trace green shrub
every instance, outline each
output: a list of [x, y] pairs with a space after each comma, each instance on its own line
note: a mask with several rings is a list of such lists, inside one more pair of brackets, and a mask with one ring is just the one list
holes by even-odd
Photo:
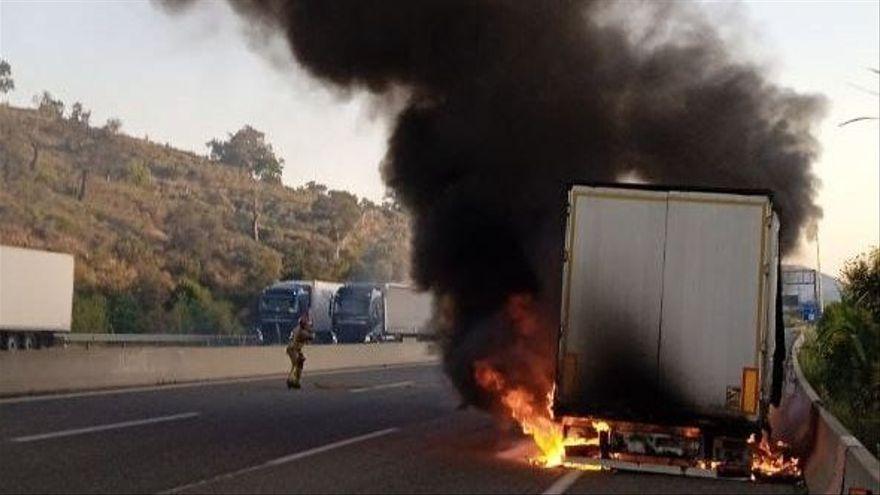
[[128, 162], [123, 170], [124, 174], [123, 176], [126, 181], [135, 185], [144, 187], [150, 185], [152, 181], [151, 172], [149, 168], [142, 162], [136, 160], [132, 160]]
[[110, 301], [109, 310], [109, 323], [113, 333], [121, 334], [144, 333], [144, 318], [142, 307], [131, 294], [125, 293], [113, 296]]
[[74, 297], [73, 303], [72, 326], [72, 331], [80, 333], [107, 333], [109, 328], [107, 313], [107, 300], [103, 295], [95, 293], [81, 293], [77, 292]]
[[240, 329], [234, 319], [232, 305], [225, 301], [214, 300], [209, 291], [196, 282], [185, 278], [178, 285], [172, 295], [169, 307], [169, 329], [175, 333], [216, 334], [226, 335], [239, 333]]
[[874, 321], [869, 311], [851, 301], [845, 301], [828, 305], [816, 329], [816, 338], [817, 352], [822, 362], [820, 379], [831, 395], [852, 403], [857, 407], [867, 410], [871, 405], [880, 404], [880, 369], [877, 364], [880, 360], [880, 325]]
[[871, 252], [860, 256], [846, 264], [842, 274], [842, 301], [828, 305], [814, 330], [808, 330], [799, 357], [799, 361], [807, 379], [822, 397], [828, 409], [857, 437], [876, 455], [880, 455], [880, 323], [878, 315], [878, 281], [880, 277], [880, 250], [874, 248]]
[[859, 306], [871, 312], [875, 322], [880, 322], [880, 247], [875, 247], [866, 252], [847, 261], [841, 273], [841, 279], [843, 290], [843, 297], [849, 299]]

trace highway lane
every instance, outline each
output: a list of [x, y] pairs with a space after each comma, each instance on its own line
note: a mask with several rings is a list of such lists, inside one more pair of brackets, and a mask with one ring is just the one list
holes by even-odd
[[[179, 493], [507, 493], [547, 493], [561, 477], [570, 476], [565, 469], [542, 469], [531, 466], [525, 461], [532, 444], [497, 428], [484, 414], [473, 411], [456, 411], [436, 419], [423, 422], [387, 435], [360, 443], [355, 448], [339, 450], [298, 460], [294, 463], [269, 467], [184, 489]], [[672, 476], [617, 472], [577, 472], [574, 481], [560, 493], [795, 493], [795, 487], [786, 485], [760, 484], [738, 481], [697, 479]]]
[[[156, 492], [341, 439], [389, 427], [398, 427], [446, 414], [456, 405], [452, 396], [446, 393], [443, 378], [436, 367], [424, 366], [305, 377], [303, 390], [291, 391], [285, 387], [283, 378], [237, 383], [31, 402], [0, 404], [0, 468], [3, 474], [0, 492]], [[24, 443], [12, 441], [23, 436], [180, 414], [197, 411], [198, 417]], [[351, 389], [409, 381], [414, 383], [405, 387], [351, 393]]]
[[[520, 438], [511, 427], [500, 429], [487, 415], [471, 410], [457, 410], [457, 399], [436, 365], [305, 376], [303, 390], [287, 391], [282, 378], [16, 403], [0, 403], [0, 492], [150, 492], [177, 491], [185, 493], [336, 493], [343, 492], [436, 493], [440, 492], [543, 493], [567, 472], [534, 468], [524, 461], [531, 443]], [[567, 480], [567, 493], [620, 492], [759, 492], [792, 493], [794, 487], [626, 473], [587, 472]]]

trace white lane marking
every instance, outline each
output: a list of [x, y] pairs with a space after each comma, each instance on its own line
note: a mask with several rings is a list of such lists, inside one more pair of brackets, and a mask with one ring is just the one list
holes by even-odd
[[577, 481], [584, 472], [579, 470], [572, 470], [560, 477], [549, 487], [542, 493], [545, 495], [562, 495]]
[[311, 449], [292, 454], [271, 460], [264, 463], [188, 484], [180, 486], [159, 493], [162, 494], [174, 494], [220, 481], [228, 480], [243, 475], [267, 468], [284, 464], [353, 444], [394, 433], [400, 429], [393, 427], [335, 442]]
[[[123, 388], [102, 390], [64, 393], [56, 394], [0, 398], [0, 405], [32, 402], [108, 395], [147, 392], [205, 386], [210, 386], [276, 380], [287, 376], [287, 372], [282, 374], [264, 375], [256, 377], [249, 377], [192, 382], [172, 384], [128, 387]], [[311, 372], [307, 371], [305, 377], [334, 375], [339, 374], [352, 373], [432, 366], [436, 365], [438, 361], [393, 365], [386, 365], [368, 366], [353, 368], [346, 368]]]
[[403, 382], [398, 382], [387, 384], [355, 388], [350, 390], [351, 393], [361, 393], [370, 391], [379, 390], [398, 388], [406, 387], [414, 384], [414, 381], [401, 381]]
[[22, 443], [91, 433], [124, 428], [166, 422], [191, 418], [201, 415], [198, 411], [177, 414], [122, 422], [60, 431], [17, 437], [10, 439], [13, 442]]

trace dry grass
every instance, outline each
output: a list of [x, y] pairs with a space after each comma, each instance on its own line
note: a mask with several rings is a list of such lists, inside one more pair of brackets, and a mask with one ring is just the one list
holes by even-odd
[[[248, 323], [250, 306], [257, 292], [274, 279], [294, 277], [342, 280], [349, 278], [400, 279], [408, 274], [409, 232], [404, 214], [345, 195], [328, 195], [326, 189], [313, 185], [294, 189], [278, 184], [256, 183], [239, 170], [191, 153], [121, 134], [114, 135], [64, 119], [54, 119], [29, 109], [0, 106], [0, 240], [3, 244], [73, 253], [76, 258], [76, 289], [78, 296], [97, 294], [107, 299], [109, 312], [117, 298], [134, 296], [147, 313], [169, 312], [176, 289], [184, 279], [202, 285], [216, 301], [230, 302], [238, 328]], [[256, 186], [260, 188], [261, 242], [251, 239], [252, 203]], [[77, 199], [83, 170], [88, 172], [85, 198]], [[323, 215], [312, 210], [317, 200], [323, 197]], [[336, 255], [336, 234], [341, 239], [338, 259]], [[34, 146], [39, 151], [33, 163]], [[346, 215], [349, 221], [335, 222]]]

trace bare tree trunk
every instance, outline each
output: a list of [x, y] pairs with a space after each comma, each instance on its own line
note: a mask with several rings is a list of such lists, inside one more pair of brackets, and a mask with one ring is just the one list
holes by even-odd
[[0, 144], [0, 162], [2, 162], [3, 172], [3, 182], [8, 184], [10, 173], [10, 161], [7, 157], [4, 145]]
[[259, 219], [260, 215], [259, 211], [258, 188], [259, 187], [256, 183], [254, 186], [253, 202], [252, 221], [252, 229], [253, 239], [259, 243]]
[[340, 255], [340, 242], [339, 233], [338, 231], [334, 233], [335, 237], [335, 253], [334, 260], [338, 262]]
[[83, 201], [85, 197], [86, 193], [86, 189], [88, 176], [88, 169], [84, 168], [82, 171], [80, 185], [77, 197], [78, 201]]
[[32, 157], [29, 165], [29, 169], [33, 172], [35, 170], [39, 155], [39, 147], [37, 143], [32, 141], [30, 144], [32, 148]]

